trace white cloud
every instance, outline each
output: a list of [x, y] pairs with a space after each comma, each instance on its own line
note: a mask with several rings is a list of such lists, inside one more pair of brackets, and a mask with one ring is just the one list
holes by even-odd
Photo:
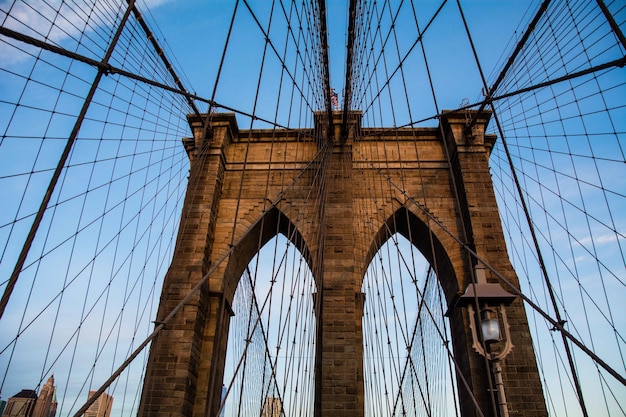
[[[126, 1], [118, 1], [115, 5], [120, 9], [112, 9], [111, 2], [103, 0], [90, 0], [70, 2], [59, 0], [49, 0], [45, 2], [38, 0], [11, 1], [5, 0], [0, 2], [0, 18], [2, 22], [2, 26], [38, 39], [57, 44], [62, 44], [72, 38], [78, 39], [82, 33], [90, 33], [98, 28], [109, 27], [113, 16], [126, 7]], [[12, 66], [26, 61], [30, 55], [37, 53], [37, 49], [20, 42], [1, 37], [4, 42], [0, 42], [0, 60], [4, 66]], [[138, 0], [139, 9], [155, 8], [172, 0]], [[19, 49], [10, 45], [16, 45]], [[26, 50], [28, 53], [19, 50]]]
[[600, 245], [617, 242], [619, 240], [623, 240], [622, 237], [614, 233], [606, 233], [599, 236], [595, 236], [593, 237], [587, 236], [579, 240], [579, 243], [584, 246], [584, 245], [588, 245], [592, 243], [596, 245]]

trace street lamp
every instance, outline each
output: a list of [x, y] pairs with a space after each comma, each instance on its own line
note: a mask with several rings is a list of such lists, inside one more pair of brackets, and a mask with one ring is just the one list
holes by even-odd
[[500, 334], [499, 323], [497, 317], [492, 317], [492, 315], [497, 313], [493, 309], [489, 308], [484, 308], [486, 309], [481, 310], [481, 329], [483, 338], [486, 343], [496, 342], [500, 340]]
[[[470, 283], [456, 305], [467, 306], [474, 350], [488, 359], [492, 366], [501, 417], [509, 417], [502, 376], [501, 360], [509, 354], [513, 347], [505, 307], [509, 305], [515, 300], [516, 296], [503, 289], [498, 283], [486, 283], [484, 267], [479, 264], [475, 268], [476, 283]], [[505, 344], [497, 351], [492, 350], [492, 345], [501, 341]], [[479, 323], [480, 334], [478, 334], [477, 323]], [[478, 311], [473, 310], [476, 305]]]

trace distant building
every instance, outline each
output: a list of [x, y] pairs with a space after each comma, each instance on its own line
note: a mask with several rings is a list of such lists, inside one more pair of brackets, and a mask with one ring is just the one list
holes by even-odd
[[[222, 388], [221, 401], [223, 404], [226, 397], [227, 391], [227, 389], [226, 387], [223, 383]], [[224, 417], [225, 415], [225, 403], [221, 410], [220, 415], [220, 417]]]
[[9, 399], [4, 412], [3, 417], [32, 417], [33, 412], [37, 398], [36, 390], [27, 390], [25, 389]]
[[261, 417], [282, 417], [282, 403], [280, 398], [272, 397], [267, 397], [263, 408], [263, 412]]
[[55, 417], [56, 413], [57, 406], [56, 395], [56, 388], [54, 384], [54, 376], [52, 375], [44, 385], [41, 390], [37, 399], [32, 416], [33, 417]]
[[[99, 397], [87, 410], [84, 414], [84, 417], [109, 417], [111, 413], [113, 398], [112, 396], [106, 393], [102, 393]], [[89, 399], [94, 395], [96, 391], [89, 391]]]

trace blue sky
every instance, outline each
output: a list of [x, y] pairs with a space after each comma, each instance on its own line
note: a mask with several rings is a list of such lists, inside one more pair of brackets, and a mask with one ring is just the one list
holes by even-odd
[[[232, 4], [224, 7], [224, 2], [209, 5], [205, 2], [193, 1], [181, 8], [177, 3], [167, 3], [154, 10], [153, 14], [167, 42], [176, 52], [177, 60], [183, 69], [195, 91], [209, 97], [217, 65], [216, 57], [223, 47], [224, 31], [208, 40], [204, 36], [207, 27], [224, 28], [230, 16]], [[450, 1], [443, 8], [442, 17], [431, 27], [424, 41], [440, 110], [457, 108], [465, 98], [474, 103], [482, 98], [482, 84], [458, 12], [456, 2]], [[519, 25], [520, 21], [528, 22], [539, 2], [493, 1], [461, 2], [482, 68], [489, 83], [493, 81], [525, 27]], [[246, 28], [233, 51], [247, 51], [230, 56], [233, 73], [224, 77], [216, 95], [216, 101], [244, 109], [250, 108], [250, 97], [239, 91], [243, 82], [238, 67], [243, 60], [248, 71], [258, 67], [260, 42], [257, 29], [244, 18], [239, 24]], [[347, 1], [328, 1], [328, 24], [330, 48], [330, 68], [331, 84], [339, 92], [343, 89], [347, 16]], [[416, 93], [410, 98], [419, 104], [414, 107], [420, 113], [412, 115], [414, 119], [433, 116], [435, 111], [423, 71], [417, 64], [407, 68], [414, 73], [407, 73], [409, 88]], [[604, 142], [605, 148], [598, 147], [594, 155], [619, 155], [618, 142], [613, 138]], [[419, 1], [420, 21], [425, 22], [438, 6], [439, 2]], [[576, 295], [580, 288], [574, 280], [564, 277], [562, 296]], [[610, 190], [624, 190], [623, 176], [607, 176], [605, 183]], [[583, 276], [595, 277], [593, 262], [578, 264], [578, 272]], [[539, 277], [539, 272], [522, 264], [523, 259], [516, 265], [532, 279]], [[409, 121], [401, 103], [397, 110], [397, 124]], [[548, 183], [548, 177], [537, 174], [537, 183], [548, 189], [557, 182]], [[400, 44], [405, 45], [416, 36], [409, 31], [401, 33]], [[580, 312], [580, 302], [573, 302], [568, 312], [574, 319]], [[565, 260], [559, 261], [561, 254], [552, 252], [556, 260], [551, 270], [561, 263], [576, 262], [567, 256]], [[564, 187], [564, 195], [575, 193], [574, 201], [578, 198], [574, 185]], [[599, 389], [598, 379], [588, 378], [585, 382], [594, 389]], [[613, 258], [616, 263], [613, 271], [620, 271], [620, 256], [617, 252]], [[557, 168], [566, 171], [567, 161], [556, 160]], [[568, 236], [556, 241], [557, 252], [560, 244], [566, 247]], [[557, 372], [547, 360], [544, 365], [553, 375]], [[530, 174], [526, 179], [529, 189], [535, 189]], [[617, 282], [612, 288], [619, 294], [624, 292]], [[543, 208], [536, 202], [532, 208], [539, 214]], [[614, 244], [602, 250], [620, 252]], [[567, 406], [554, 400], [550, 400], [556, 408]], [[510, 184], [499, 195], [510, 192], [514, 187]], [[546, 225], [539, 230], [545, 236], [549, 234]], [[547, 207], [552, 212], [558, 209], [559, 203]], [[542, 337], [547, 341], [551, 335], [542, 331]], [[612, 350], [605, 353], [610, 357], [616, 352]], [[620, 169], [619, 157], [614, 169]], [[608, 238], [614, 243], [617, 238], [613, 235]], [[591, 211], [597, 207], [588, 203]], [[619, 367], [619, 358], [610, 358], [617, 359], [614, 363]], [[575, 244], [574, 253], [581, 247]], [[581, 175], [590, 172], [583, 169]], [[402, 91], [395, 85], [395, 91]], [[235, 90], [238, 97], [232, 97]], [[518, 252], [515, 256], [524, 256]]]
[[[233, 7], [234, 0], [145, 0], [144, 13], [150, 23], [156, 22], [158, 26], [152, 28], [170, 60], [174, 62], [187, 90], [210, 99]], [[482, 84], [454, 1], [448, 1], [442, 11], [442, 15], [429, 30], [424, 40], [440, 110], [457, 108], [464, 99], [475, 102], [480, 100]], [[461, 2], [484, 71], [490, 83], [494, 78], [494, 71], [500, 68], [514, 44], [512, 38], [520, 36], [519, 22], [528, 20], [538, 2], [476, 0]], [[249, 113], [252, 109], [264, 38], [247, 12], [240, 10], [215, 101]], [[330, 52], [330, 69], [331, 85], [341, 92], [344, 80], [347, 0], [330, 0], [327, 5]], [[5, 101], [0, 109], [0, 127], [7, 124], [9, 104], [19, 96], [22, 86], [7, 72], [27, 73], [33, 61], [0, 43], [0, 66], [7, 70], [0, 79], [0, 97]], [[71, 70], [78, 78], [63, 87], [72, 94], [64, 94], [62, 106], [70, 115], [54, 117], [55, 124], [47, 128], [47, 135], [63, 137], [71, 126], [94, 70], [77, 65]], [[422, 68], [417, 60], [406, 66], [414, 119], [433, 116], [435, 112], [430, 91]], [[0, 151], [0, 165], [5, 172], [28, 172], [23, 159], [14, 157], [17, 153], [32, 154], [39, 148], [28, 141], [12, 142], [6, 141]], [[276, 59], [270, 60], [267, 64], [270, 72], [261, 88], [257, 114], [272, 119], [278, 92]], [[22, 371], [11, 374], [2, 391], [3, 399], [29, 386], [31, 380], [47, 379], [38, 368], [34, 376]], [[21, 212], [32, 212], [36, 208], [42, 188], [47, 181], [46, 175], [33, 175], [29, 180], [29, 192]], [[35, 112], [23, 114], [25, 122], [19, 125], [19, 131], [10, 131], [15, 137], [21, 134], [36, 136], [46, 129], [45, 121]], [[27, 89], [27, 104], [45, 103], [55, 94], [32, 82]], [[33, 27], [46, 32], [49, 23], [18, 5], [12, 12]], [[78, 227], [75, 217], [59, 215], [51, 230], [59, 241], [65, 231]], [[65, 186], [79, 190], [87, 187], [89, 167], [77, 167]], [[67, 36], [78, 36], [80, 31], [66, 23], [60, 24], [64, 31], [53, 31], [50, 40], [65, 46], [73, 43]], [[18, 195], [25, 182], [15, 181], [10, 183], [15, 189], [4, 203], [3, 210], [9, 219], [14, 213], [20, 201], [11, 195]], [[58, 150], [55, 142], [47, 142], [41, 151], [43, 156], [36, 167], [47, 167], [54, 162]], [[609, 158], [618, 153], [619, 142], [607, 135], [604, 147], [598, 149], [596, 155]], [[439, 1], [417, 1], [420, 21], [425, 22], [438, 6]], [[133, 269], [130, 265], [106, 264], [108, 253], [90, 267], [96, 270], [121, 270], [125, 273]], [[70, 266], [62, 262], [51, 261], [41, 266], [41, 271], [54, 271], [53, 276], [60, 279]], [[94, 158], [94, 148], [78, 146], [72, 160], [77, 164]], [[409, 120], [405, 104], [399, 103], [395, 122], [386, 114], [386, 125], [405, 123]], [[607, 176], [606, 188], [624, 192], [624, 175]], [[88, 242], [79, 240], [74, 243], [78, 249], [74, 257], [88, 259], [93, 251]], [[115, 164], [117, 171], [131, 170], [134, 164], [150, 164], [148, 156]], [[185, 154], [178, 148], [171, 157], [180, 166], [177, 176], [186, 177]], [[267, 14], [264, 8], [270, 1], [258, 0], [250, 3], [265, 25]], [[180, 137], [188, 134], [182, 117], [182, 125], [170, 133], [176, 146]], [[400, 35], [399, 43], [405, 48], [416, 35], [408, 29]], [[270, 38], [279, 46], [285, 31], [278, 26], [272, 29]], [[604, 238], [611, 242], [621, 238], [599, 232], [597, 241], [602, 253]], [[39, 334], [24, 334], [25, 346], [37, 346]], [[589, 254], [578, 247], [562, 263], [574, 262], [575, 255], [582, 258]], [[115, 240], [110, 234], [116, 225], [107, 222], [102, 228], [104, 239]], [[579, 197], [573, 184], [563, 193], [574, 202]], [[535, 185], [527, 176], [529, 190], [541, 189], [542, 178], [538, 174]], [[137, 199], [129, 203], [121, 219], [144, 201]], [[65, 294], [66, 299], [80, 299], [81, 287]], [[67, 203], [68, 212], [80, 211], [80, 204], [76, 201]], [[66, 332], [78, 324], [74, 324], [56, 332], [60, 338], [69, 337]], [[618, 173], [624, 168], [618, 163], [603, 165]], [[593, 164], [588, 164], [583, 171], [593, 181]], [[75, 320], [68, 305], [60, 314]], [[240, 127], [247, 128], [250, 121], [238, 116]], [[616, 120], [616, 131], [623, 131], [624, 120]], [[621, 105], [619, 94], [623, 89], [616, 88], [615, 105]], [[20, 298], [27, 298], [28, 288], [18, 289]], [[115, 135], [120, 133], [108, 124], [106, 134]], [[0, 10], [5, 11], [11, 1], [1, 0]], [[531, 275], [537, 271], [520, 264], [520, 268]], [[620, 272], [619, 253], [612, 271]], [[544, 180], [543, 189], [553, 188], [555, 183]], [[551, 221], [546, 219], [541, 231], [546, 233]], [[0, 269], [4, 273], [13, 266], [5, 262]], [[586, 243], [584, 223], [579, 241]], [[103, 103], [109, 98], [104, 92], [97, 100]], [[618, 220], [618, 230], [624, 230], [622, 215]], [[111, 169], [111, 163], [99, 165], [97, 169]], [[92, 32], [107, 32], [96, 24]], [[155, 270], [163, 271], [166, 265], [153, 265]], [[564, 236], [559, 242], [565, 245], [570, 237]], [[141, 249], [148, 252], [151, 246], [147, 242]], [[290, 126], [297, 127], [298, 119], [292, 119]], [[84, 330], [85, 338], [97, 338]], [[394, 93], [400, 91], [399, 85], [393, 84]], [[623, 205], [624, 200], [617, 197], [616, 202]], [[105, 90], [114, 84], [105, 82]], [[285, 118], [282, 106], [280, 122]], [[578, 286], [569, 281], [575, 292]], [[25, 228], [25, 223], [18, 224], [17, 228]], [[57, 383], [62, 385], [63, 379], [57, 378]], [[68, 256], [64, 248], [61, 256]], [[411, 18], [403, 15], [400, 20]], [[591, 271], [587, 277], [595, 277]], [[503, 194], [511, 191], [504, 188]]]
[[[184, 2], [167, 2], [150, 10], [163, 36], [160, 41], [175, 51], [176, 60], [189, 80], [191, 90], [204, 97], [210, 97], [234, 2], [221, 0], [217, 1], [188, 0]], [[441, 13], [447, 18], [439, 19], [430, 30], [425, 42], [433, 70], [435, 86], [441, 108], [450, 109], [458, 107], [462, 99], [479, 100], [481, 91], [481, 83], [464, 33], [455, 2], [448, 2]], [[482, 0], [463, 3], [465, 13], [485, 74], [489, 75], [503, 55], [518, 24], [530, 8], [528, 3], [511, 1], [489, 1]], [[241, 12], [236, 26], [241, 32], [239, 37], [235, 36], [227, 58], [228, 71], [218, 89], [216, 101], [228, 104], [234, 103], [231, 92], [235, 87], [241, 95], [241, 83], [254, 89], [255, 76], [250, 76], [251, 69], [259, 68], [259, 51], [263, 44], [255, 24], [244, 17], [248, 14]], [[331, 84], [340, 93], [344, 84], [345, 47], [347, 32], [347, 1], [330, 1], [327, 6]], [[422, 14], [417, 17], [427, 22], [439, 5], [438, 1], [419, 1]], [[427, 85], [419, 85], [426, 101], [431, 101]], [[240, 71], [245, 71], [246, 77], [242, 79]], [[258, 6], [259, 2], [252, 2], [253, 7]], [[446, 51], [441, 54], [433, 52], [439, 50]], [[246, 108], [249, 102], [240, 106]]]

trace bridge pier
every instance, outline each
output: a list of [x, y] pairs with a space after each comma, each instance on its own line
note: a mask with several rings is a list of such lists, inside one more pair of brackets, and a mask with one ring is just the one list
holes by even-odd
[[[466, 125], [467, 115], [460, 113], [444, 113], [441, 126], [450, 161], [453, 180], [455, 184], [460, 211], [459, 219], [462, 223], [463, 236], [468, 246], [484, 261], [519, 289], [519, 281], [509, 259], [488, 164], [490, 153], [496, 138], [485, 135], [485, 129], [491, 114], [485, 113], [478, 119], [478, 123], [469, 129]], [[528, 325], [522, 301], [518, 298], [506, 308], [513, 350], [503, 360], [504, 384], [510, 404], [511, 415], [534, 416], [547, 416], [547, 412]], [[485, 416], [499, 416], [498, 397], [494, 395], [496, 382], [492, 380], [492, 364], [475, 350], [470, 327], [470, 318], [467, 306], [461, 306], [453, 299], [450, 305], [451, 324], [454, 352], [466, 380], [472, 390], [474, 398], [458, 382], [460, 403], [463, 416], [476, 416], [476, 400]], [[463, 277], [459, 281], [460, 294], [474, 282], [479, 282], [480, 278], [475, 276], [475, 268], [480, 262], [472, 256], [465, 256], [463, 263]], [[491, 271], [486, 270], [486, 281], [508, 289]], [[490, 346], [494, 351], [503, 350], [504, 340]]]
[[[362, 318], [365, 296], [361, 291], [362, 280], [371, 258], [392, 233], [401, 233], [412, 241], [435, 268], [448, 302], [462, 416], [478, 416], [477, 405], [485, 417], [498, 416], [489, 391], [490, 364], [474, 350], [467, 308], [456, 304], [459, 295], [473, 282], [473, 271], [477, 261], [452, 236], [459, 238], [515, 286], [520, 285], [508, 258], [488, 165], [489, 152], [496, 137], [484, 135], [489, 116], [487, 112], [471, 130], [466, 127], [466, 114], [449, 113], [444, 115], [439, 129], [366, 129], [360, 127], [360, 114], [352, 111], [347, 138], [340, 135], [341, 112], [334, 113], [334, 135], [323, 133], [323, 115], [319, 115], [316, 128], [298, 132], [240, 131], [233, 114], [216, 114], [188, 118], [195, 137], [184, 141], [193, 164], [174, 257], [164, 283], [157, 320], [162, 320], [210, 270], [208, 280], [152, 343], [139, 413], [140, 417], [217, 417], [220, 403], [232, 299], [243, 271], [259, 248], [280, 232], [289, 238], [307, 260], [316, 278], [315, 312], [317, 320], [314, 417], [365, 416]], [[518, 299], [507, 310], [514, 349], [502, 362], [502, 376], [512, 416], [531, 417], [547, 415], [523, 304]], [[406, 189], [363, 190], [354, 185], [380, 180], [380, 170]], [[326, 139], [334, 141], [320, 162], [323, 179], [302, 171], [315, 157]], [[280, 159], [290, 162], [277, 176], [271, 176], [273, 161]], [[281, 192], [297, 177], [299, 182], [286, 195]], [[386, 159], [364, 156], [374, 148]], [[495, 284], [499, 279], [488, 272], [487, 280]], [[311, 187], [318, 187], [314, 200], [309, 198]], [[415, 202], [425, 202], [429, 216]], [[211, 118], [207, 132], [203, 129], [206, 116]], [[434, 218], [443, 226], [432, 227]], [[255, 168], [244, 172], [247, 163]], [[269, 208], [268, 201], [278, 201]]]
[[364, 417], [363, 343], [362, 326], [363, 303], [361, 291], [361, 279], [355, 258], [354, 208], [353, 181], [353, 141], [355, 128], [360, 127], [360, 113], [355, 113], [349, 124], [348, 137], [343, 139], [339, 133], [340, 118], [335, 118], [335, 133], [330, 139], [334, 142], [325, 161], [324, 176], [324, 186], [322, 191], [323, 205], [320, 222], [323, 226], [322, 235], [321, 266], [316, 299], [316, 315], [318, 323], [316, 366], [316, 388], [315, 417]]

